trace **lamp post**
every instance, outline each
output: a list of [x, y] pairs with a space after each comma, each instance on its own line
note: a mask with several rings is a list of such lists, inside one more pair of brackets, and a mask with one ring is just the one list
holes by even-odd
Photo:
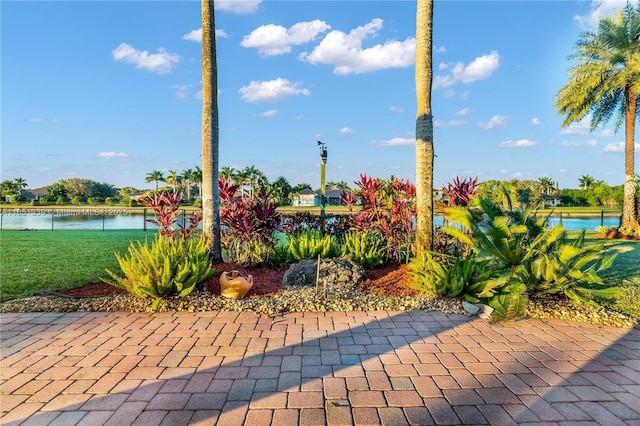
[[325, 217], [325, 208], [326, 190], [325, 183], [326, 171], [327, 153], [326, 144], [320, 141], [317, 141], [318, 145], [320, 148], [320, 156], [321, 160], [320, 169], [320, 177], [321, 207], [321, 218], [324, 219]]

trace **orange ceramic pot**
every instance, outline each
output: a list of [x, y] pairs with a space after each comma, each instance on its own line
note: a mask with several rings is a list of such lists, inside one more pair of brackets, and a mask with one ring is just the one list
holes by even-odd
[[251, 274], [246, 277], [236, 270], [233, 270], [229, 272], [223, 272], [219, 279], [221, 290], [221, 295], [227, 298], [236, 299], [244, 297], [248, 291], [252, 288], [253, 282], [253, 278]]

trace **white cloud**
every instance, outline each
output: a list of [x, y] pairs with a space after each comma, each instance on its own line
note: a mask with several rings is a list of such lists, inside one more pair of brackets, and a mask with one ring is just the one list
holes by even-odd
[[591, 4], [591, 9], [587, 15], [578, 15], [574, 17], [574, 22], [580, 27], [585, 30], [592, 30], [594, 25], [601, 19], [605, 17], [610, 17], [614, 15], [616, 11], [623, 9], [626, 3], [626, 0], [593, 0]]
[[388, 140], [374, 141], [370, 144], [382, 147], [386, 147], [405, 146], [415, 145], [415, 138], [395, 138]]
[[609, 129], [605, 129], [601, 131], [599, 135], [602, 137], [609, 137], [614, 136], [615, 132], [613, 130]]
[[262, 0], [219, 0], [214, 2], [215, 8], [219, 10], [223, 10], [239, 14], [243, 14], [252, 13], [256, 11], [258, 7]]
[[560, 173], [566, 173], [569, 171], [567, 170], [569, 169], [561, 168], [559, 170]]
[[446, 47], [442, 46], [438, 47], [435, 47], [434, 50], [435, 53], [446, 53], [447, 51]]
[[455, 113], [455, 116], [466, 116], [470, 114], [472, 110], [468, 108], [465, 108], [460, 110]]
[[540, 125], [541, 123], [540, 119], [537, 117], [533, 117], [531, 121], [531, 124], [534, 125]]
[[315, 39], [317, 35], [326, 31], [331, 28], [326, 22], [318, 20], [307, 22], [300, 22], [295, 24], [288, 29], [282, 26], [270, 24], [261, 26], [255, 29], [248, 35], [242, 39], [241, 46], [248, 48], [257, 48], [260, 54], [264, 56], [274, 56], [289, 53], [292, 45], [300, 45], [311, 41]]
[[176, 89], [175, 95], [176, 99], [186, 99], [188, 96], [188, 90], [191, 86], [192, 85], [181, 84], [183, 85], [178, 85], [170, 86], [170, 88], [175, 89]]
[[579, 142], [567, 140], [560, 143], [560, 146], [567, 147], [575, 147], [592, 146], [596, 146], [597, 144], [597, 140], [593, 139], [585, 142]]
[[344, 134], [353, 133], [356, 131], [351, 128], [347, 127], [346, 127], [339, 129], [339, 132]]
[[170, 73], [179, 61], [179, 55], [167, 52], [164, 48], [159, 48], [157, 53], [150, 54], [148, 51], [141, 51], [126, 43], [121, 43], [117, 48], [112, 51], [112, 55], [115, 60], [135, 65], [135, 67], [143, 69], [161, 74], [166, 73]]
[[[186, 40], [197, 42], [201, 42], [202, 40], [202, 28], [200, 28], [196, 30], [193, 30], [183, 36], [183, 39]], [[218, 38], [227, 38], [230, 36], [222, 29], [216, 29], [215, 34], [217, 39]]]
[[293, 118], [296, 120], [299, 120], [304, 118], [305, 117], [301, 114], [297, 115]]
[[576, 135], [586, 135], [590, 133], [590, 124], [585, 120], [575, 123], [571, 124], [565, 128], [561, 129], [560, 134]]
[[500, 147], [507, 148], [522, 148], [531, 147], [537, 145], [537, 142], [526, 139], [522, 139], [520, 140], [514, 141], [508, 140], [510, 141], [504, 141], [499, 144]]
[[376, 18], [364, 25], [356, 28], [347, 34], [341, 31], [334, 30], [327, 34], [311, 53], [303, 52], [299, 58], [313, 64], [324, 64], [335, 65], [333, 72], [339, 75], [355, 73], [365, 73], [392, 68], [403, 68], [411, 66], [415, 60], [415, 38], [408, 38], [404, 41], [388, 40], [381, 44], [366, 48], [362, 46], [364, 40], [368, 37], [376, 35], [383, 25], [383, 19]]
[[[625, 149], [625, 142], [619, 142], [617, 143], [611, 143], [607, 144], [604, 148], [604, 152], [616, 152], [624, 153]], [[640, 143], [635, 143], [635, 150], [640, 149]]]
[[463, 120], [451, 120], [447, 122], [444, 122], [436, 120], [433, 124], [434, 124], [434, 127], [453, 127], [460, 126], [465, 124], [467, 123]]
[[198, 99], [202, 100], [203, 98], [203, 91], [202, 89], [197, 92], [196, 91], [195, 98]]
[[105, 159], [110, 159], [125, 160], [129, 158], [129, 155], [123, 152], [117, 153], [112, 151], [110, 152], [100, 152], [97, 156], [98, 158]]
[[273, 110], [268, 110], [262, 113], [261, 112], [261, 116], [266, 117], [273, 117], [278, 115], [278, 110], [272, 109]]
[[461, 61], [454, 64], [440, 64], [439, 69], [450, 69], [449, 75], [435, 76], [433, 83], [433, 89], [450, 87], [459, 82], [466, 84], [485, 79], [491, 76], [494, 71], [500, 66], [500, 56], [497, 51], [493, 51], [489, 54], [475, 58], [472, 62], [465, 66]]
[[390, 109], [391, 111], [400, 113], [405, 111], [403, 110], [405, 109], [395, 106], [391, 106]]
[[307, 96], [312, 93], [306, 88], [300, 88], [301, 82], [292, 83], [287, 80], [282, 78], [269, 81], [253, 81], [247, 86], [241, 87], [239, 90], [242, 99], [250, 103], [264, 102], [271, 103], [279, 101], [287, 97], [301, 94]]
[[490, 120], [486, 122], [482, 122], [478, 123], [479, 127], [480, 127], [486, 130], [490, 130], [495, 128], [498, 127], [506, 127], [508, 121], [510, 117], [506, 116], [494, 115]]
[[33, 123], [48, 124], [57, 124], [59, 121], [60, 120], [56, 118], [52, 119], [45, 119], [38, 117], [34, 117], [29, 120], [29, 121]]

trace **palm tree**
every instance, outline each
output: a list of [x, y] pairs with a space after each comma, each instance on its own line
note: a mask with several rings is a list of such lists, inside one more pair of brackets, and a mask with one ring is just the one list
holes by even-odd
[[153, 170], [153, 171], [147, 174], [145, 180], [146, 183], [155, 182], [155, 187], [156, 193], [158, 190], [158, 185], [159, 181], [165, 181], [165, 179], [162, 172], [157, 170]]
[[211, 254], [213, 263], [222, 263], [222, 257], [220, 227], [220, 204], [218, 178], [219, 156], [219, 120], [217, 98], [217, 71], [214, 0], [201, 0], [202, 20], [202, 73], [203, 95], [202, 124], [202, 196], [203, 218], [203, 234], [211, 242]]
[[181, 175], [181, 179], [184, 184], [186, 190], [187, 198], [188, 199], [192, 198], [191, 197], [191, 188], [194, 180], [193, 178], [194, 172], [191, 168], [184, 170]]
[[9, 180], [3, 180], [0, 184], [0, 188], [2, 196], [3, 195], [12, 195], [19, 192], [16, 187], [15, 185], [15, 181]]
[[179, 176], [177, 171], [175, 170], [168, 170], [168, 174], [166, 178], [166, 183], [172, 186], [173, 192], [177, 191], [176, 190], [176, 186], [180, 183], [180, 176]]
[[416, 31], [416, 49], [415, 72], [417, 109], [416, 120], [416, 245], [417, 254], [432, 249], [433, 239], [433, 164], [434, 160], [433, 137], [433, 120], [431, 108], [432, 68], [433, 0], [417, 0]]
[[202, 169], [198, 166], [196, 166], [193, 172], [192, 182], [193, 182], [197, 185], [198, 189], [198, 197], [202, 199]]
[[563, 127], [579, 121], [590, 114], [592, 132], [600, 123], [606, 123], [616, 112], [616, 131], [625, 122], [625, 158], [623, 211], [621, 221], [622, 226], [637, 226], [638, 221], [635, 203], [634, 138], [636, 121], [640, 116], [638, 105], [638, 97], [640, 93], [640, 2], [635, 7], [628, 2], [625, 9], [612, 18], [602, 18], [593, 32], [584, 32], [578, 41], [570, 58], [577, 64], [570, 69], [570, 81], [556, 94], [556, 109], [565, 116]]
[[289, 199], [289, 194], [291, 191], [291, 186], [286, 178], [282, 176], [280, 176], [273, 182], [271, 186], [273, 190], [277, 193], [277, 197], [279, 202], [283, 203], [284, 201]]
[[549, 195], [554, 188], [555, 184], [553, 180], [551, 178], [543, 176], [538, 179], [539, 182], [542, 187], [542, 192], [545, 194]]
[[18, 192], [22, 189], [26, 188], [28, 185], [25, 179], [19, 177], [13, 179], [13, 182], [18, 191]]
[[222, 178], [223, 177], [233, 180], [234, 177], [236, 173], [236, 171], [235, 167], [229, 166], [223, 166], [220, 171], [219, 174]]
[[588, 175], [584, 175], [579, 178], [579, 184], [581, 189], [586, 190], [587, 190], [595, 184], [595, 180], [592, 176]]
[[254, 190], [260, 183], [264, 183], [264, 174], [258, 169], [257, 169], [255, 165], [251, 165], [246, 167], [242, 170], [241, 175], [244, 179], [242, 183], [243, 185], [248, 182], [249, 186], [250, 195], [253, 195]]

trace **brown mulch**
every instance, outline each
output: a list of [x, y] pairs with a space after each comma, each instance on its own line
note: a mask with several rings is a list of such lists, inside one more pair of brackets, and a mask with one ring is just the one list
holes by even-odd
[[[416, 290], [410, 288], [409, 284], [412, 278], [409, 272], [409, 266], [404, 264], [388, 264], [378, 268], [365, 271], [365, 278], [358, 288], [362, 291], [377, 295], [402, 296], [419, 294]], [[253, 275], [254, 285], [246, 296], [266, 296], [277, 293], [283, 290], [282, 279], [288, 267], [272, 268], [265, 267], [249, 268], [236, 264], [222, 263], [213, 266], [218, 270], [225, 271], [237, 270], [246, 276]], [[59, 290], [58, 293], [75, 297], [87, 297], [106, 296], [126, 293], [125, 290], [103, 283], [93, 283], [74, 289]], [[212, 277], [203, 284], [206, 290], [213, 294], [220, 294], [219, 277]]]

